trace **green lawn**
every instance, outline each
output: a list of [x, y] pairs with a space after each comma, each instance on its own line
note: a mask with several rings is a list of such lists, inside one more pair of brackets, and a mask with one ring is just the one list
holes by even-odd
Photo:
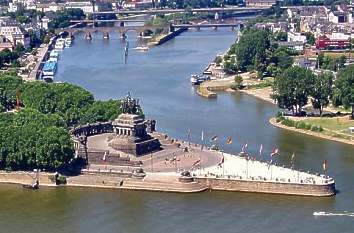
[[322, 128], [326, 129], [340, 133], [346, 133], [344, 134], [354, 135], [350, 133], [348, 129], [350, 127], [354, 127], [354, 120], [349, 120], [349, 117], [338, 117], [328, 118], [322, 117], [324, 118], [309, 118], [301, 121], [315, 125], [321, 126]]

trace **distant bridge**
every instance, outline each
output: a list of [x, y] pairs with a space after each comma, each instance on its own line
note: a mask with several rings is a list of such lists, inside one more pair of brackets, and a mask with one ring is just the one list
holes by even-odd
[[173, 24], [172, 27], [177, 28], [187, 27], [188, 28], [195, 28], [198, 30], [200, 30], [202, 28], [212, 28], [216, 29], [220, 27], [220, 28], [225, 27], [230, 27], [231, 29], [238, 28], [244, 24], [241, 22], [237, 22], [239, 23], [215, 23], [197, 24]]
[[125, 26], [103, 27], [94, 27], [90, 26], [92, 27], [72, 28], [66, 28], [56, 29], [54, 33], [59, 34], [65, 32], [69, 34], [69, 36], [73, 36], [78, 33], [82, 32], [85, 33], [85, 37], [86, 39], [90, 39], [92, 38], [92, 34], [96, 32], [100, 32], [103, 34], [103, 38], [109, 38], [109, 34], [115, 32], [119, 33], [122, 37], [124, 37], [128, 31], [134, 31], [138, 33], [139, 35], [143, 36], [148, 33], [154, 32], [157, 30], [161, 30], [167, 32], [174, 29], [173, 28], [166, 26], [165, 27], [161, 26]]
[[140, 19], [108, 19], [110, 20], [104, 19], [93, 19], [95, 20], [89, 19], [85, 19], [83, 20], [70, 20], [70, 23], [82, 23], [105, 22], [109, 23], [110, 22], [129, 23], [127, 22], [144, 22], [144, 23], [148, 20]]
[[214, 13], [219, 12], [217, 13], [232, 12], [257, 12], [269, 9], [271, 7], [226, 7], [222, 8], [204, 8], [182, 9], [159, 9], [137, 10], [129, 10], [111, 11], [97, 12], [89, 13], [93, 15], [115, 14], [158, 14], [179, 13], [185, 13], [189, 12], [198, 13]]

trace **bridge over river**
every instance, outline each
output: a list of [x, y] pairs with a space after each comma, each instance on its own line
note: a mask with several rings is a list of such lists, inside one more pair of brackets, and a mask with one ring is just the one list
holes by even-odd
[[[161, 32], [172, 32], [176, 29], [183, 28], [196, 28], [198, 31], [202, 28], [213, 28], [213, 29], [229, 27], [233, 30], [243, 25], [243, 22], [223, 23], [216, 23], [194, 24], [172, 24], [168, 26], [151, 26], [147, 25], [141, 26], [125, 26], [124, 21], [114, 20], [109, 20], [109, 22], [122, 22], [119, 26], [114, 26], [116, 25], [111, 26], [95, 27], [94, 25], [85, 27], [77, 28], [75, 27], [58, 29], [55, 31], [57, 35], [64, 32], [67, 32], [69, 36], [73, 36], [80, 32], [85, 32], [85, 39], [92, 39], [92, 33], [99, 32], [103, 33], [103, 38], [108, 39], [110, 34], [115, 32], [119, 33], [121, 37], [125, 37], [126, 33], [129, 31], [133, 31], [137, 32], [139, 36], [144, 36], [156, 32], [158, 29]], [[76, 20], [70, 22], [77, 23], [89, 23], [98, 22], [95, 20]], [[107, 20], [100, 20], [100, 22], [108, 22]]]
[[131, 14], [161, 14], [180, 13], [185, 13], [189, 12], [196, 13], [222, 13], [231, 12], [229, 13], [236, 12], [242, 12], [246, 13], [249, 12], [258, 12], [269, 9], [271, 7], [225, 7], [221, 8], [203, 8], [181, 9], [159, 9], [137, 10], [126, 10], [114, 11], [94, 12], [90, 14], [95, 15], [116, 14], [124, 15]]

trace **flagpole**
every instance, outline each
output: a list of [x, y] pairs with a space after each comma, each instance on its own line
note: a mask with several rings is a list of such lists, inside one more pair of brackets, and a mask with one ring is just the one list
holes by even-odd
[[224, 158], [224, 163], [222, 164], [223, 168], [223, 177], [224, 179], [225, 167], [225, 160], [222, 149], [221, 151], [222, 155], [222, 158]]

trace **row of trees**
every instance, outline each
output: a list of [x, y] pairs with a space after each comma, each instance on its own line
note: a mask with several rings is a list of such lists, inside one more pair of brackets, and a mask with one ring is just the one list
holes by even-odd
[[89, 92], [82, 88], [68, 83], [57, 83], [49, 84], [41, 82], [24, 82], [19, 78], [12, 75], [2, 75], [0, 78], [0, 109], [7, 111], [14, 109], [16, 105], [16, 97], [19, 97], [21, 107], [35, 109], [44, 114], [57, 114], [62, 117], [67, 127], [99, 121], [106, 121], [115, 119], [120, 113], [119, 107], [121, 102], [117, 100], [101, 101], [95, 101], [93, 95]]
[[352, 119], [354, 115], [354, 64], [339, 71], [335, 82], [332, 73], [322, 73], [318, 75], [314, 75], [311, 70], [299, 67], [292, 67], [279, 74], [275, 79], [273, 90], [274, 92], [272, 97], [276, 100], [279, 107], [285, 109], [292, 111], [296, 115], [300, 113], [303, 107], [307, 104], [309, 99], [311, 99], [312, 105], [316, 110], [317, 108], [322, 116], [323, 108], [325, 107], [332, 101], [335, 106], [343, 106], [347, 108], [352, 107]]
[[17, 60], [20, 56], [25, 50], [23, 46], [22, 45], [18, 45], [13, 51], [8, 50], [10, 49], [5, 49], [1, 51], [0, 52], [0, 68], [1, 68], [6, 64], [16, 64], [17, 62]]
[[[291, 66], [293, 62], [292, 56], [294, 53], [285, 47], [278, 46], [275, 42], [272, 45], [270, 38], [274, 37], [268, 30], [252, 29], [246, 29], [238, 42], [232, 45], [228, 53], [224, 58], [225, 61], [224, 66], [226, 71], [230, 73], [235, 73], [239, 71], [243, 72], [256, 70], [261, 78], [265, 72], [269, 75], [274, 75]], [[275, 37], [279, 37], [276, 34]]]
[[64, 28], [70, 26], [70, 20], [78, 20], [85, 19], [85, 15], [82, 9], [65, 9], [65, 10], [57, 12], [54, 19], [53, 20], [49, 22], [48, 26], [50, 30], [53, 30], [59, 28]]
[[18, 114], [10, 113], [0, 113], [0, 169], [23, 170], [31, 170], [35, 168], [56, 169], [68, 164], [73, 157], [73, 145], [69, 134], [64, 122], [60, 116], [55, 114], [43, 114], [36, 110], [30, 109], [22, 109]]
[[[21, 79], [11, 74], [4, 75], [0, 75], [0, 113], [0, 146], [0, 169], [26, 170], [36, 168], [56, 169], [66, 165], [73, 157], [73, 147], [68, 128], [81, 124], [92, 123], [99, 121], [107, 121], [115, 119], [121, 112], [119, 100], [95, 101], [92, 94], [80, 87], [74, 85], [63, 83], [58, 83], [48, 84], [40, 82], [28, 82], [24, 83]], [[21, 106], [20, 111], [16, 113], [11, 112], [16, 106], [18, 99]]]

